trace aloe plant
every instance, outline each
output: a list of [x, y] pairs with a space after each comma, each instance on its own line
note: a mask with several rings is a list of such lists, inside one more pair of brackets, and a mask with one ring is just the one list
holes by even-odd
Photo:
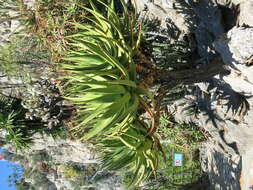
[[108, 4], [98, 1], [107, 11], [100, 11], [95, 5], [92, 0], [89, 0], [91, 8], [83, 7], [91, 15], [88, 18], [90, 22], [85, 24], [72, 23], [79, 32], [68, 37], [70, 47], [69, 54], [64, 60], [68, 62], [62, 66], [67, 73], [64, 78], [69, 79], [65, 87], [66, 93], [66, 98], [76, 105], [77, 109], [77, 124], [73, 129], [74, 133], [81, 135], [81, 140], [92, 138], [95, 141], [102, 147], [104, 168], [115, 169], [125, 168], [134, 173], [132, 185], [138, 184], [150, 176], [155, 173], [158, 163], [158, 159], [157, 155], [161, 147], [158, 138], [154, 135], [148, 134], [148, 124], [140, 120], [138, 110], [148, 109], [148, 105], [145, 103], [144, 98], [152, 102], [152, 95], [145, 89], [138, 86], [136, 72], [136, 65], [132, 58], [137, 54], [141, 37], [140, 25], [137, 21], [137, 17], [135, 12], [130, 12], [123, 0], [121, 2], [124, 11], [119, 14], [116, 10], [113, 0]]
[[114, 1], [107, 5], [100, 1], [107, 9], [107, 14], [100, 13], [96, 6], [90, 1], [92, 9], [83, 7], [94, 17], [90, 18], [90, 23], [84, 24], [72, 23], [80, 30], [78, 33], [68, 37], [71, 43], [69, 44], [74, 48], [64, 60], [71, 61], [71, 64], [65, 64], [63, 68], [71, 73], [67, 78], [69, 79], [69, 84], [73, 84], [66, 90], [68, 94], [67, 99], [71, 100], [74, 104], [78, 105], [78, 125], [74, 128], [79, 132], [86, 127], [92, 128], [83, 138], [89, 138], [103, 134], [110, 134], [112, 130], [116, 130], [116, 123], [120, 122], [129, 115], [135, 115], [139, 104], [139, 99], [144, 90], [138, 87], [136, 83], [136, 74], [135, 65], [132, 58], [135, 54], [139, 44], [140, 35], [140, 31], [133, 31], [136, 21], [129, 18], [131, 14], [128, 10], [123, 2], [124, 11], [121, 16], [118, 16], [114, 7]]

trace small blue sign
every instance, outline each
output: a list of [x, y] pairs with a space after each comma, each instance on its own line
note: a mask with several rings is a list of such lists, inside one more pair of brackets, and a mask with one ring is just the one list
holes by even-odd
[[174, 159], [173, 164], [175, 166], [182, 166], [183, 164], [183, 154], [179, 153], [175, 153], [174, 155]]

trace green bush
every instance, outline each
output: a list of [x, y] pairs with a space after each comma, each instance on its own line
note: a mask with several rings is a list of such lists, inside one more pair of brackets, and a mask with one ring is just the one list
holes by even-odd
[[3, 97], [0, 97], [0, 129], [5, 132], [4, 133], [4, 134], [6, 141], [11, 143], [18, 149], [22, 149], [28, 147], [31, 142], [30, 133], [24, 122], [19, 118], [19, 111], [21, 112], [21, 110], [14, 112], [14, 107], [13, 107], [17, 101], [8, 99]]

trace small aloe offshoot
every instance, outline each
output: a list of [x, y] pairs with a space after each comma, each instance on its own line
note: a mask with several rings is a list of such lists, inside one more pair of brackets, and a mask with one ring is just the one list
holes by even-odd
[[90, 15], [86, 24], [72, 23], [79, 32], [68, 37], [70, 47], [69, 54], [64, 60], [68, 62], [63, 65], [64, 70], [68, 72], [68, 76], [64, 76], [68, 81], [66, 87], [66, 98], [76, 105], [77, 109], [77, 125], [73, 128], [73, 132], [79, 135], [82, 134], [81, 140], [91, 139], [99, 144], [102, 148], [103, 154], [104, 167], [110, 169], [118, 169], [125, 168], [134, 173], [132, 185], [136, 185], [148, 178], [151, 174], [155, 174], [158, 163], [158, 153], [161, 147], [158, 138], [153, 134], [148, 134], [148, 128], [146, 123], [140, 120], [138, 110], [142, 108], [144, 96], [151, 100], [152, 96], [147, 90], [137, 86], [136, 67], [133, 58], [138, 52], [141, 36], [140, 26], [137, 21], [136, 13], [129, 11], [124, 1], [120, 0], [124, 12], [118, 13], [115, 8], [114, 1], [112, 0], [107, 4], [99, 0], [98, 1], [108, 12], [102, 12], [97, 8], [92, 0], [89, 0], [91, 8], [83, 7]]

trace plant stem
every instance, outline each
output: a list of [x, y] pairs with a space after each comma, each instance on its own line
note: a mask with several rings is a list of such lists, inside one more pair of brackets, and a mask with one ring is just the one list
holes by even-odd
[[166, 83], [175, 85], [182, 84], [191, 84], [205, 81], [212, 78], [213, 77], [218, 74], [228, 74], [230, 71], [227, 67], [223, 62], [221, 56], [216, 56], [211, 63], [205, 66], [203, 66], [199, 68], [193, 69], [189, 69], [178, 71], [164, 71], [164, 70], [160, 72], [159, 81], [166, 84]]
[[159, 126], [160, 120], [160, 105], [162, 101], [162, 100], [168, 91], [174, 87], [180, 84], [191, 84], [205, 81], [212, 78], [214, 76], [218, 74], [227, 74], [229, 73], [229, 69], [225, 66], [220, 56], [216, 56], [211, 63], [205, 66], [199, 68], [193, 69], [189, 69], [178, 71], [165, 71], [167, 70], [158, 71], [158, 79], [159, 81], [162, 85], [159, 89], [158, 95], [154, 98], [156, 103], [154, 108], [154, 112], [152, 120], [152, 125], [148, 132], [148, 135], [151, 135], [156, 132], [157, 127]]

